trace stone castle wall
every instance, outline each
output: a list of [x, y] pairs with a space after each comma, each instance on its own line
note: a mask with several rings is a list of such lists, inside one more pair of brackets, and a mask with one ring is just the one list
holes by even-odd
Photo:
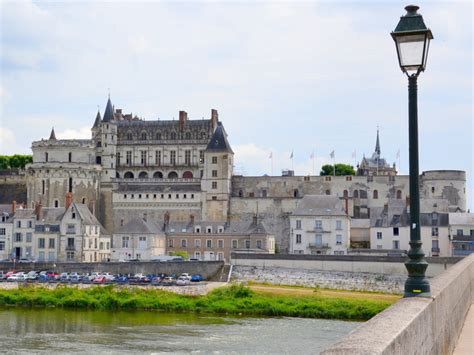
[[27, 203], [27, 194], [26, 179], [25, 175], [2, 175], [0, 178], [0, 204], [11, 204], [14, 199], [18, 204]]

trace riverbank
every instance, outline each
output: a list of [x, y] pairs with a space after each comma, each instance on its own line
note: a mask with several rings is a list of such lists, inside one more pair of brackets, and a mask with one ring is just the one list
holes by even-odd
[[10, 290], [0, 290], [0, 307], [16, 306], [31, 307], [49, 307], [106, 310], [153, 310], [171, 312], [183, 312], [217, 314], [226, 314], [256, 316], [279, 316], [366, 321], [392, 304], [393, 302], [385, 300], [352, 299], [347, 297], [330, 297], [319, 294], [317, 290], [311, 294], [299, 295], [290, 295], [256, 292], [247, 287], [240, 285], [231, 285], [213, 290], [206, 295], [196, 296], [180, 295], [161, 290], [135, 288], [131, 289], [108, 286], [83, 289], [75, 287], [58, 287], [51, 289], [40, 287], [26, 287]]

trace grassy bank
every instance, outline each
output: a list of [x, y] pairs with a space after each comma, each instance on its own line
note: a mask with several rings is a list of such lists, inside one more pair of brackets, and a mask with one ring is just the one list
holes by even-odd
[[48, 289], [40, 287], [28, 287], [11, 290], [0, 290], [0, 306], [38, 306], [106, 310], [157, 310], [171, 312], [188, 312], [218, 314], [251, 315], [256, 316], [282, 316], [354, 320], [365, 320], [369, 319], [393, 303], [389, 301], [340, 298], [332, 298], [321, 296], [316, 292], [310, 295], [294, 296], [276, 294], [257, 293], [246, 287], [237, 285], [216, 289], [204, 296], [184, 296], [161, 290], [147, 289], [135, 289], [115, 288], [111, 286], [82, 289], [71, 287], [58, 287], [54, 289]]

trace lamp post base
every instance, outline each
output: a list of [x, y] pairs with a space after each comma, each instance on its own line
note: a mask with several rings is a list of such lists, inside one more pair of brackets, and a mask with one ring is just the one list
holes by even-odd
[[422, 243], [418, 239], [409, 243], [411, 247], [408, 253], [409, 260], [405, 263], [408, 273], [408, 277], [405, 283], [404, 297], [431, 297], [430, 285], [428, 280], [424, 274], [429, 264], [424, 259], [424, 254], [421, 248]]

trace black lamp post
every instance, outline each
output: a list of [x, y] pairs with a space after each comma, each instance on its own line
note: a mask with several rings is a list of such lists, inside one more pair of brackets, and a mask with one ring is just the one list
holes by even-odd
[[410, 206], [410, 249], [408, 253], [409, 260], [405, 264], [408, 271], [408, 278], [405, 284], [405, 297], [430, 297], [430, 286], [425, 274], [428, 264], [424, 258], [422, 247], [420, 228], [419, 166], [418, 159], [418, 143], [417, 78], [420, 73], [425, 70], [430, 40], [434, 38], [431, 32], [425, 25], [422, 16], [416, 12], [420, 7], [413, 5], [405, 6], [407, 14], [401, 17], [397, 27], [391, 34], [396, 44], [398, 59], [401, 70], [407, 75], [409, 84], [409, 140]]

